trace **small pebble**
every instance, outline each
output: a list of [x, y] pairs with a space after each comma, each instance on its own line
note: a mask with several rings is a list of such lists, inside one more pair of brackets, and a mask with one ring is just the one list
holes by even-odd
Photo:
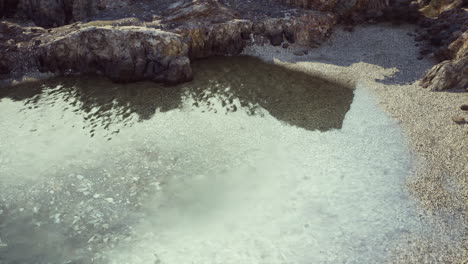
[[98, 194], [94, 194], [93, 197], [94, 198], [96, 199], [100, 197], [100, 195]]
[[287, 43], [283, 43], [282, 46], [285, 50], [286, 49], [289, 47], [289, 44]]
[[84, 176], [82, 175], [78, 175], [76, 176], [78, 180], [83, 180], [84, 178]]
[[466, 122], [465, 118], [464, 117], [456, 116], [454, 117], [452, 117], [452, 119], [455, 123], [460, 124], [465, 124]]
[[60, 214], [55, 214], [54, 217], [54, 222], [56, 223], [60, 223], [61, 219], [60, 221]]
[[464, 104], [465, 105], [461, 105], [460, 108], [460, 109], [464, 111], [468, 111], [468, 105]]

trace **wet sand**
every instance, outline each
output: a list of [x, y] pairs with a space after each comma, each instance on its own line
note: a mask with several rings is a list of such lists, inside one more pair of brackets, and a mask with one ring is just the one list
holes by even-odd
[[432, 92], [418, 86], [418, 82], [423, 76], [425, 71], [431, 68], [434, 62], [429, 59], [417, 60], [418, 50], [412, 37], [406, 34], [414, 31], [411, 26], [395, 28], [391, 26], [374, 25], [357, 27], [352, 33], [338, 29], [327, 43], [319, 48], [310, 50], [308, 54], [303, 56], [292, 55], [294, 51], [299, 51], [304, 48], [293, 45], [286, 50], [281, 48], [252, 46], [245, 53], [263, 58], [268, 61], [286, 65], [292, 68], [345, 83], [353, 83], [377, 95], [380, 107], [401, 124], [414, 157], [416, 166], [415, 170], [407, 180], [407, 188], [418, 204], [421, 221], [433, 226], [433, 231], [422, 235], [408, 235], [393, 253], [392, 263], [461, 263], [468, 258], [467, 210], [468, 200], [468, 126], [457, 125], [451, 120], [454, 115], [468, 117], [468, 113], [460, 111], [459, 106], [468, 102], [468, 94], [460, 91]]

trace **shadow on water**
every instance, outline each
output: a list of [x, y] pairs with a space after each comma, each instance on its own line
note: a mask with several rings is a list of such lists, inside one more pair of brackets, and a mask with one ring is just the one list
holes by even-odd
[[[24, 101], [25, 110], [36, 108], [40, 98], [49, 97], [48, 104], [55, 104], [55, 100], [63, 100], [72, 106], [79, 108], [84, 119], [88, 121], [91, 130], [100, 127], [106, 129], [114, 122], [125, 122], [134, 112], [140, 121], [151, 119], [158, 112], [165, 112], [182, 107], [188, 97], [195, 101], [192, 106], [199, 108], [204, 108], [208, 111], [225, 114], [243, 110], [249, 115], [261, 115], [260, 107], [266, 110], [274, 117], [285, 123], [307, 129], [324, 131], [341, 128], [346, 113], [349, 109], [353, 98], [353, 90], [330, 82], [279, 66], [265, 63], [255, 58], [243, 56], [228, 58], [218, 57], [195, 62], [193, 66], [195, 78], [192, 82], [174, 86], [166, 86], [149, 82], [143, 82], [127, 84], [117, 84], [101, 77], [78, 77], [58, 78], [37, 83], [29, 83], [0, 90], [0, 98], [9, 98], [15, 101]], [[216, 107], [213, 100], [221, 104], [222, 108]], [[234, 101], [240, 101], [240, 108]]]

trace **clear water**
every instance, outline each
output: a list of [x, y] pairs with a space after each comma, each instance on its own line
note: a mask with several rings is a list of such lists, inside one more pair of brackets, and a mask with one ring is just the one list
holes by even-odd
[[410, 203], [404, 188], [404, 181], [411, 168], [410, 156], [398, 125], [377, 107], [372, 96], [364, 88], [350, 89], [247, 57], [209, 59], [195, 63], [195, 80], [187, 84], [167, 87], [151, 83], [115, 84], [103, 79], [90, 77], [58, 79], [0, 90], [0, 263], [157, 263], [161, 264], [256, 263], [274, 264], [279, 263], [382, 263], [400, 237], [417, 230]]

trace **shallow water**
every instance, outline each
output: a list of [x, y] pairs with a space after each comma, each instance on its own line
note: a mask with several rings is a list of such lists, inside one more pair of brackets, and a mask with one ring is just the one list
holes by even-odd
[[205, 59], [195, 64], [195, 80], [191, 83], [167, 87], [152, 83], [114, 84], [100, 78], [64, 78], [0, 90], [0, 263], [156, 263], [167, 264], [190, 263], [382, 263], [401, 236], [417, 231], [417, 224], [403, 183], [411, 168], [410, 156], [398, 125], [377, 107], [372, 96], [363, 87], [353, 90], [247, 57]]

